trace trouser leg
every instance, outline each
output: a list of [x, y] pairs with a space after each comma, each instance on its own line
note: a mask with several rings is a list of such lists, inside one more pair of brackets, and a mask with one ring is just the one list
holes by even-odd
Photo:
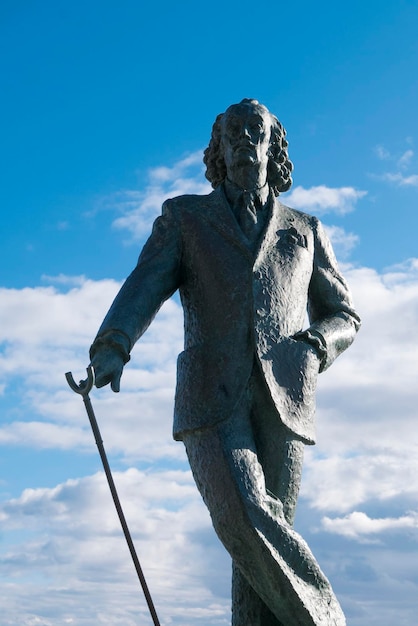
[[277, 618], [259, 596], [248, 582], [234, 561], [232, 563], [232, 615], [231, 626], [287, 626], [277, 619]]
[[286, 522], [280, 501], [267, 493], [263, 469], [257, 455], [257, 449], [251, 419], [251, 397], [246, 393], [230, 418], [212, 428], [185, 436], [184, 441], [195, 481], [210, 512], [215, 530], [240, 571], [277, 620], [288, 626], [342, 626], [346, 621], [326, 579], [305, 542]]
[[[289, 525], [293, 525], [297, 495], [299, 490], [304, 444], [285, 435], [283, 437], [275, 436], [272, 430], [270, 434], [274, 443], [274, 453], [269, 459], [269, 463], [267, 467], [262, 463], [268, 491], [278, 497], [283, 504], [284, 516]], [[283, 626], [282, 622], [277, 619], [254, 590], [233, 560], [232, 567], [232, 626]], [[282, 426], [280, 435], [284, 435]], [[271, 473], [269, 467], [273, 468]]]
[[[261, 376], [255, 367], [250, 383], [250, 392], [252, 396], [251, 421], [258, 459], [262, 467], [267, 491], [282, 502], [284, 516], [289, 525], [293, 526], [301, 479], [304, 448], [304, 444], [287, 430], [280, 421]], [[283, 626], [281, 622], [274, 616], [243, 575], [237, 565], [233, 561], [232, 566], [232, 626]]]

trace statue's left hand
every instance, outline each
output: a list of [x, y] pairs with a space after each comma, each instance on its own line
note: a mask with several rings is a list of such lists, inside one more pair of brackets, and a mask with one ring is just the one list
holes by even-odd
[[125, 362], [121, 353], [110, 346], [101, 346], [95, 353], [91, 361], [91, 364], [94, 370], [96, 387], [100, 388], [110, 383], [112, 391], [116, 392], [120, 392], [120, 382]]
[[315, 353], [321, 365], [326, 357], [326, 349], [318, 334], [314, 334], [309, 330], [297, 332], [292, 338], [298, 341], [302, 341], [308, 345]]

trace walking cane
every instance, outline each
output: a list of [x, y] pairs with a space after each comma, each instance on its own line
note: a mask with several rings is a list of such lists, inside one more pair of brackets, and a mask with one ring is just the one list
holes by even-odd
[[76, 384], [70, 371], [65, 374], [68, 383], [72, 390], [82, 396], [102, 462], [112, 496], [119, 518], [129, 549], [146, 601], [154, 624], [154, 626], [160, 626], [154, 605], [133, 543], [119, 499], [105, 451], [99, 428], [97, 422], [89, 395], [94, 383], [94, 374], [91, 364], [87, 369], [87, 379]]

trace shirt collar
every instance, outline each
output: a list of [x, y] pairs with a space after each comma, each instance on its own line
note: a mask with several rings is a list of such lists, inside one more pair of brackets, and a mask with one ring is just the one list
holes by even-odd
[[251, 193], [256, 200], [258, 200], [260, 207], [264, 208], [268, 203], [269, 198], [271, 191], [267, 182], [263, 187], [250, 190], [243, 189], [228, 179], [226, 177], [223, 184], [224, 186], [225, 194], [229, 203], [233, 206], [239, 201], [244, 193]]

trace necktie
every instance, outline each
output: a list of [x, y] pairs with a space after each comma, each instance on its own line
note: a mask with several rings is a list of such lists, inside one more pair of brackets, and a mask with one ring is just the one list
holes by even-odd
[[248, 191], [244, 191], [240, 199], [239, 218], [239, 223], [244, 234], [249, 241], [252, 241], [258, 229], [256, 227], [258, 221], [256, 201], [254, 193]]
[[241, 229], [249, 244], [250, 248], [254, 251], [256, 247], [264, 227], [267, 215], [258, 196], [253, 191], [243, 191], [234, 204], [234, 212]]

